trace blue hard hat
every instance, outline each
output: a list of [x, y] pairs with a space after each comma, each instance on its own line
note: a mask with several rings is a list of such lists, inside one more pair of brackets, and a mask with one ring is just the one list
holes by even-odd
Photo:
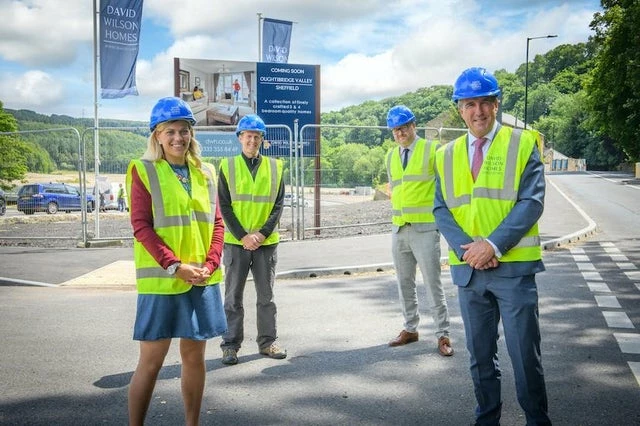
[[157, 125], [166, 121], [183, 120], [188, 121], [192, 126], [196, 124], [196, 121], [189, 105], [181, 99], [176, 97], [165, 97], [157, 101], [151, 112], [150, 121], [150, 130], [154, 131]]
[[415, 121], [415, 116], [411, 110], [407, 107], [403, 105], [399, 105], [391, 108], [388, 113], [387, 118], [387, 128], [392, 129], [401, 126], [410, 122]]
[[239, 136], [241, 132], [246, 131], [252, 131], [261, 132], [263, 136], [266, 132], [266, 126], [264, 122], [258, 115], [254, 114], [245, 115], [238, 123], [236, 130], [236, 135]]
[[459, 76], [454, 85], [452, 100], [456, 102], [461, 99], [489, 96], [500, 96], [501, 92], [496, 78], [484, 68], [478, 67], [473, 67], [467, 69]]

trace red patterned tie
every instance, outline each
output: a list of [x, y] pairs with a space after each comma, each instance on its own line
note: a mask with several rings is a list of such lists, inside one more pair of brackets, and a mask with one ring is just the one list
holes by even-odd
[[474, 182], [476, 179], [483, 162], [483, 153], [482, 149], [487, 140], [486, 138], [476, 139], [473, 143], [475, 149], [473, 157], [471, 170]]

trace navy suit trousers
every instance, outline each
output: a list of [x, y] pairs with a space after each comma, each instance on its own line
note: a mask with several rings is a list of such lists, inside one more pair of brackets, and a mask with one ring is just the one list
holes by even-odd
[[467, 345], [470, 356], [470, 370], [478, 405], [476, 409], [476, 425], [499, 425], [502, 404], [501, 391], [501, 373], [499, 367], [497, 341], [499, 337], [498, 326], [502, 319], [507, 348], [513, 366], [518, 400], [526, 415], [527, 425], [551, 425], [547, 412], [547, 398], [540, 349], [541, 339], [538, 318], [538, 296], [534, 274], [515, 277], [501, 277], [491, 270], [482, 271], [474, 270], [467, 286], [458, 288], [462, 319], [464, 323]]

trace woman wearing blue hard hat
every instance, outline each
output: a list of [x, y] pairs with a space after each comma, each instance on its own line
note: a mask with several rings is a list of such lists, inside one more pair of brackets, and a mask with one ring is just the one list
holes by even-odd
[[449, 245], [449, 263], [453, 283], [458, 287], [458, 297], [470, 360], [470, 371], [477, 401], [476, 424], [499, 426], [502, 406], [501, 387], [501, 373], [497, 360], [498, 324], [502, 322], [504, 336], [514, 373], [518, 401], [525, 414], [527, 425], [551, 425], [541, 357], [541, 341], [538, 313], [538, 296], [535, 274], [545, 269], [541, 256], [540, 238], [537, 223], [543, 212], [545, 191], [544, 166], [540, 158], [536, 132], [501, 125], [496, 119], [501, 91], [495, 77], [484, 68], [474, 67], [466, 70], [456, 80], [452, 98], [468, 128], [467, 133], [444, 146], [436, 154], [436, 188], [433, 212], [438, 226]]
[[157, 377], [173, 338], [180, 338], [182, 392], [185, 411], [185, 424], [198, 424], [205, 380], [205, 366], [204, 357], [206, 341], [224, 333], [227, 327], [219, 285], [222, 279], [220, 266], [224, 229], [222, 217], [216, 201], [216, 176], [214, 168], [201, 161], [200, 146], [194, 137], [195, 120], [188, 104], [179, 98], [167, 97], [159, 100], [152, 109], [147, 149], [140, 159], [131, 161], [127, 171], [127, 191], [134, 237], [134, 255], [138, 296], [133, 338], [140, 341], [140, 354], [137, 367], [131, 379], [129, 391], [129, 424], [143, 425]]

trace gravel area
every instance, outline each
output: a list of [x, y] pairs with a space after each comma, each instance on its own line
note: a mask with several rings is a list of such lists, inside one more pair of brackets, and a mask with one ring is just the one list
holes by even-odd
[[[328, 196], [322, 200], [330, 200], [330, 203], [323, 203], [320, 213], [320, 230], [307, 230], [316, 223], [313, 207], [304, 208], [305, 239], [328, 238], [338, 238], [350, 236], [378, 234], [391, 232], [391, 204], [389, 200], [371, 201], [371, 197]], [[80, 213], [59, 213], [52, 216], [41, 212], [33, 215], [10, 215], [0, 217], [0, 246], [16, 246], [54, 248], [68, 248], [77, 247], [83, 240], [81, 217]], [[101, 239], [118, 239], [124, 247], [130, 247], [134, 243], [128, 214], [113, 212], [100, 213], [99, 222], [99, 235]], [[281, 222], [281, 238], [285, 240], [292, 239], [291, 231], [292, 223], [302, 223], [302, 217], [293, 219], [290, 208], [285, 208]], [[95, 239], [95, 213], [87, 215], [87, 235], [89, 243]]]

